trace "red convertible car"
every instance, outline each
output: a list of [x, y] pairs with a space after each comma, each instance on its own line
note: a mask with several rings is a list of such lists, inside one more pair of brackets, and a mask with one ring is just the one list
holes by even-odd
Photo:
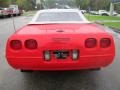
[[90, 22], [86, 20], [86, 19], [83, 15], [79, 10], [71, 9], [52, 9], [48, 10], [41, 10], [36, 14], [31, 22], [18, 30], [8, 39], [6, 47], [6, 57], [9, 64], [14, 68], [22, 71], [45, 70], [72, 70], [91, 69], [98, 70], [112, 63], [113, 60], [115, 55], [115, 49], [113, 37], [108, 33], [104, 27]]

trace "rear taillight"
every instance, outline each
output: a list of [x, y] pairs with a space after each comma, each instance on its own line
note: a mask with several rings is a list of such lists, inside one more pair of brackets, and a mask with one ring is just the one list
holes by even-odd
[[28, 39], [30, 40], [26, 40], [25, 43], [25, 47], [28, 49], [37, 49], [38, 45], [36, 40], [32, 39]]
[[108, 38], [102, 38], [100, 41], [100, 47], [103, 48], [108, 48], [111, 44], [111, 40]]
[[20, 50], [22, 47], [22, 42], [19, 40], [12, 40], [10, 43], [10, 47], [15, 50]]
[[96, 47], [97, 44], [97, 40], [93, 38], [88, 38], [85, 42], [85, 47], [88, 48], [92, 48]]

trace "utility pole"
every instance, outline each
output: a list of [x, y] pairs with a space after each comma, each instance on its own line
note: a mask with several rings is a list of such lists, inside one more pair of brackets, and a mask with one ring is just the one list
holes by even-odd
[[111, 2], [110, 7], [110, 16], [113, 16], [114, 10], [114, 4], [115, 3]]

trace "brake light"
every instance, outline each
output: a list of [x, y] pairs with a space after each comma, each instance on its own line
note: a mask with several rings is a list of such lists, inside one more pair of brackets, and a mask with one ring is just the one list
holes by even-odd
[[97, 40], [93, 38], [88, 38], [85, 42], [85, 47], [88, 48], [92, 48], [96, 47], [97, 44]]
[[25, 43], [25, 47], [28, 49], [37, 49], [38, 45], [36, 40], [32, 39], [28, 39], [30, 40], [26, 40]]
[[111, 44], [111, 40], [108, 38], [102, 38], [100, 41], [100, 47], [102, 48], [106, 48], [110, 46]]
[[10, 47], [15, 50], [20, 50], [22, 47], [22, 42], [19, 40], [12, 40], [10, 43]]

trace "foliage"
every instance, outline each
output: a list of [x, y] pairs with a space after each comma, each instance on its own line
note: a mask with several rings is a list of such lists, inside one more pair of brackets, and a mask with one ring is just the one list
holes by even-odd
[[0, 0], [0, 7], [4, 7], [8, 6], [11, 1], [12, 0]]
[[102, 20], [108, 20], [112, 21], [116, 20], [120, 21], [120, 18], [119, 17], [111, 16], [106, 16], [94, 15], [85, 14], [86, 18], [91, 21], [102, 21], [100, 20], [104, 21]]
[[120, 4], [116, 4], [115, 6], [115, 10], [119, 13], [120, 13]]
[[[119, 21], [120, 21], [120, 18], [119, 17], [115, 17], [115, 16], [99, 16], [99, 15], [88, 15], [87, 13], [85, 16], [86, 16], [87, 19], [91, 21], [98, 22], [98, 21], [102, 21], [99, 23], [106, 25], [107, 26], [115, 28], [120, 29], [120, 22]], [[103, 20], [106, 20], [107, 22], [102, 22]], [[111, 21], [116, 21], [116, 22], [111, 22]], [[118, 22], [117, 22], [118, 21]]]
[[[104, 9], [109, 10], [110, 6], [110, 1], [112, 0], [39, 0], [43, 3], [39, 4], [36, 5], [35, 0], [0, 0], [0, 7], [8, 7], [10, 3], [11, 4], [15, 4], [19, 5], [20, 8], [27, 10], [31, 10], [35, 9], [35, 5], [36, 6], [39, 8], [47, 7], [49, 8], [54, 7], [58, 4], [59, 5], [67, 5], [71, 7], [76, 7], [76, 6], [81, 9], [91, 10], [95, 10]], [[120, 4], [116, 4], [115, 6], [115, 10], [120, 13]]]
[[7, 7], [11, 4], [16, 4], [20, 7], [19, 8], [27, 10], [31, 10], [35, 9], [35, 4], [34, 0], [0, 0], [0, 7]]

